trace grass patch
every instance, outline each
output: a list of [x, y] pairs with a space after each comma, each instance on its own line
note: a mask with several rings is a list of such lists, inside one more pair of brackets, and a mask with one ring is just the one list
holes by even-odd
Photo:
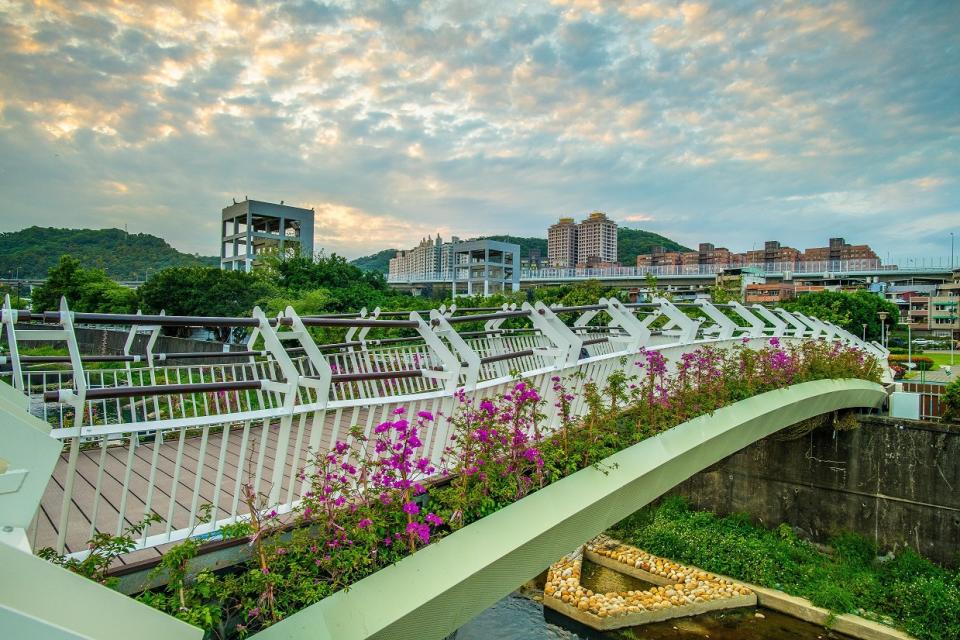
[[655, 507], [648, 507], [622, 521], [610, 530], [611, 535], [652, 553], [738, 579], [803, 597], [838, 614], [853, 613], [893, 625], [923, 640], [960, 640], [960, 571], [943, 568], [906, 549], [891, 560], [879, 561], [873, 541], [851, 533], [840, 534], [831, 540], [829, 554], [800, 539], [787, 524], [770, 530], [753, 523], [742, 513], [721, 518], [709, 512], [693, 511], [682, 498], [670, 497]]

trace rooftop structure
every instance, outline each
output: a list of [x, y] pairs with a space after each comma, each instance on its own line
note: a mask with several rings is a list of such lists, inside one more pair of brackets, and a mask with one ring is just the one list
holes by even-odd
[[493, 294], [520, 291], [520, 245], [485, 239], [452, 243], [450, 251], [452, 267], [452, 294], [454, 298], [460, 295], [473, 295], [481, 293], [486, 297]]
[[298, 255], [313, 256], [314, 210], [254, 200], [245, 199], [222, 209], [221, 236], [221, 269], [250, 271], [256, 266], [259, 256], [266, 254], [276, 254], [280, 256]]

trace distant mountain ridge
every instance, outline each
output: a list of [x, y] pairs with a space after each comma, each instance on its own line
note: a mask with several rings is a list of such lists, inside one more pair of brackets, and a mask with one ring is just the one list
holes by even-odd
[[84, 229], [46, 228], [34, 226], [18, 231], [0, 233], [0, 276], [8, 277], [18, 271], [22, 278], [45, 278], [49, 269], [56, 265], [61, 255], [69, 255], [81, 261], [83, 267], [103, 269], [111, 278], [121, 280], [142, 279], [147, 272], [155, 272], [168, 267], [197, 265], [208, 266], [219, 266], [219, 257], [193, 255], [180, 252], [159, 237], [144, 233], [130, 234], [120, 229]]
[[396, 249], [385, 249], [374, 254], [358, 258], [351, 261], [351, 264], [358, 267], [363, 270], [383, 273], [385, 274], [389, 272], [389, 260], [395, 256], [398, 250]]
[[[663, 247], [665, 251], [678, 252], [686, 252], [690, 249], [670, 239], [656, 233], [637, 229], [632, 229], [621, 226], [618, 230], [618, 261], [625, 266], [635, 266], [637, 255], [649, 254], [657, 247]], [[542, 261], [547, 259], [547, 239], [537, 237], [522, 237], [507, 235], [493, 235], [479, 238], [511, 243], [520, 245], [521, 259], [529, 258], [531, 251], [538, 251]], [[355, 259], [350, 263], [366, 270], [388, 273], [390, 258], [394, 257], [397, 249], [386, 249], [374, 254]]]

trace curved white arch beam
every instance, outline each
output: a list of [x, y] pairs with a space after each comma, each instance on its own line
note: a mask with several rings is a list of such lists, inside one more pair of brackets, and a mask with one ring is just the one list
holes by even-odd
[[263, 639], [414, 639], [443, 638], [563, 555], [653, 500], [702, 469], [787, 426], [823, 413], [846, 408], [879, 406], [887, 395], [881, 386], [864, 380], [820, 380], [762, 394], [687, 422], [611, 456], [602, 463], [603, 471], [590, 467], [549, 486], [421, 550], [415, 554], [294, 615], [258, 634]]

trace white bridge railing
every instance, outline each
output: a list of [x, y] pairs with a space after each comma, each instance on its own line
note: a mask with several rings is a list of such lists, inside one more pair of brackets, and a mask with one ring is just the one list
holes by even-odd
[[[595, 268], [575, 267], [563, 268], [549, 267], [520, 269], [521, 282], [544, 282], [573, 281], [593, 279], [608, 280], [643, 280], [650, 276], [661, 278], [711, 279], [726, 271], [740, 269], [751, 269], [758, 275], [773, 277], [806, 275], [822, 277], [927, 274], [949, 274], [951, 267], [947, 261], [923, 260], [917, 261], [911, 260], [907, 263], [883, 265], [878, 259], [836, 260], [785, 262], [764, 262], [675, 265], [625, 266]], [[389, 274], [387, 279], [390, 284], [449, 283], [453, 278], [453, 272], [449, 270], [434, 272], [406, 272]]]
[[[827, 322], [783, 310], [699, 302], [685, 305], [658, 298], [653, 303], [628, 304], [601, 298], [596, 304], [562, 308], [528, 304], [492, 309], [439, 309], [422, 312], [361, 312], [353, 316], [299, 317], [292, 308], [273, 318], [256, 308], [250, 318], [214, 318], [74, 313], [63, 302], [59, 313], [33, 314], [13, 309], [7, 297], [2, 314], [10, 383], [24, 393], [24, 409], [51, 424], [50, 436], [62, 440], [63, 452], [29, 533], [33, 548], [47, 546], [82, 558], [86, 540], [97, 531], [117, 534], [154, 511], [164, 519], [146, 530], [137, 547], [146, 549], [195, 535], [206, 535], [246, 516], [245, 485], [283, 512], [292, 509], [307, 488], [302, 472], [310, 465], [311, 454], [360, 429], [367, 435], [397, 409], [434, 414], [419, 453], [439, 466], [447, 446], [457, 396], [495, 397], [520, 377], [539, 391], [548, 411], [556, 411], [552, 377], [564, 377], [576, 398], [571, 415], [585, 414], [582, 388], [588, 381], [603, 386], [612, 371], [639, 372], [631, 357], [642, 348], [662, 350], [671, 360], [701, 345], [768, 340], [841, 340], [885, 359], [886, 351]], [[246, 349], [240, 352], [160, 354], [152, 351], [163, 327], [246, 327]], [[80, 354], [74, 324], [128, 325], [130, 333], [123, 353], [109, 356]], [[66, 343], [68, 355], [34, 356], [19, 353], [26, 344]], [[316, 328], [345, 330], [343, 342], [318, 345], [310, 330]], [[150, 332], [145, 354], [131, 354], [135, 334]], [[199, 522], [205, 505], [210, 505], [210, 520]], [[26, 330], [16, 327], [32, 321], [46, 322]]]

